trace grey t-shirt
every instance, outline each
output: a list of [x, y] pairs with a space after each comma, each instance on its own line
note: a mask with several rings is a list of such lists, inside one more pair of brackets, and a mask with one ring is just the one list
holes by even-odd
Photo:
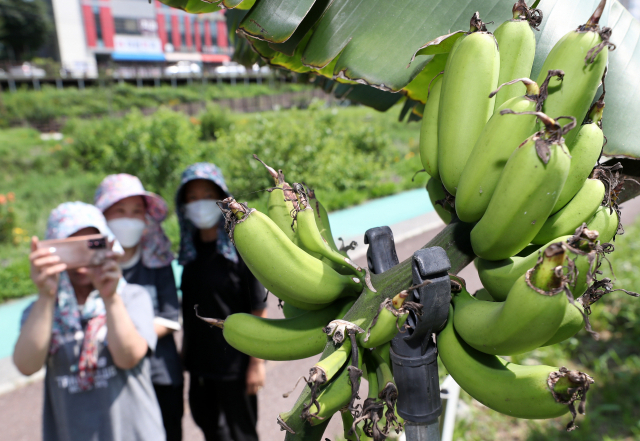
[[[175, 322], [179, 327], [179, 313], [180, 309], [175, 281], [171, 265], [159, 268], [147, 268], [140, 258], [132, 265], [122, 269], [123, 276], [127, 282], [143, 286], [149, 294], [153, 305], [155, 316]], [[158, 385], [181, 385], [183, 381], [182, 364], [178, 353], [173, 334], [168, 334], [158, 340], [154, 353], [150, 357], [152, 383]]]
[[[64, 343], [55, 354], [48, 356], [46, 364], [43, 428], [43, 441], [148, 441], [165, 440], [165, 434], [160, 411], [151, 381], [149, 357], [145, 357], [135, 368], [126, 371], [116, 367], [105, 342], [106, 324], [104, 330], [98, 332], [100, 348], [94, 388], [87, 391], [80, 390], [71, 367], [77, 363], [82, 343], [83, 333], [79, 332], [75, 339]], [[148, 293], [139, 285], [127, 284], [120, 293], [128, 313], [138, 332], [147, 342], [152, 352], [155, 348], [157, 338], [153, 326], [153, 308]], [[23, 324], [31, 309], [30, 305], [23, 313]]]

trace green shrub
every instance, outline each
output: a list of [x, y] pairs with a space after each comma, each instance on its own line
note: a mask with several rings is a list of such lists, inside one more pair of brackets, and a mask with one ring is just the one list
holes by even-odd
[[0, 291], [0, 303], [10, 299], [23, 297], [35, 293], [36, 289], [30, 277], [30, 264], [26, 254], [3, 267], [0, 263], [0, 285], [2, 288]]
[[229, 111], [214, 104], [207, 105], [207, 110], [199, 116], [200, 132], [200, 138], [203, 140], [215, 140], [225, 131], [229, 130], [232, 124], [231, 118], [229, 116]]
[[171, 193], [183, 168], [192, 161], [198, 148], [198, 132], [184, 114], [162, 108], [151, 117], [145, 117], [139, 110], [134, 110], [122, 118], [106, 118], [95, 121], [73, 121], [64, 128], [69, 137], [70, 141], [65, 150], [67, 162], [77, 164], [84, 170], [105, 175], [115, 173], [128, 173], [138, 176], [148, 190], [163, 194], [167, 192]]

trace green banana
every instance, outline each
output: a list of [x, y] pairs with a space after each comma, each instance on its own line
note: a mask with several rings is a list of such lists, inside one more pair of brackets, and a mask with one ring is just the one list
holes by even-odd
[[[462, 340], [455, 330], [455, 316], [451, 307], [447, 324], [437, 337], [438, 351], [440, 358], [448, 372], [460, 386], [476, 400], [494, 410], [513, 417], [531, 419], [555, 418], [563, 415], [569, 411], [569, 407], [556, 401], [554, 395], [565, 403], [572, 403], [578, 398], [577, 394], [570, 394], [567, 387], [576, 388], [584, 395], [593, 380], [584, 373], [542, 365], [532, 366], [523, 366], [508, 362], [496, 356], [483, 353], [474, 349]], [[578, 410], [585, 413], [581, 403]]]
[[576, 194], [571, 201], [555, 214], [549, 217], [535, 237], [530, 241], [534, 244], [544, 244], [560, 236], [571, 234], [581, 225], [591, 219], [602, 202], [605, 194], [605, 185], [599, 179], [587, 179], [580, 190]]
[[[319, 394], [316, 402], [312, 403], [310, 407], [310, 412], [307, 419], [312, 426], [322, 423], [326, 419], [330, 418], [338, 411], [348, 405], [351, 401], [353, 396], [352, 391], [352, 369], [354, 366], [349, 365], [344, 367], [334, 379], [328, 383], [326, 387]], [[358, 348], [358, 361], [357, 368], [362, 369], [363, 348]], [[347, 363], [351, 363], [351, 357]]]
[[[549, 85], [549, 95], [543, 106], [543, 112], [554, 116], [567, 115], [575, 117], [578, 123], [582, 122], [594, 98], [599, 86], [607, 64], [610, 32], [609, 28], [600, 29], [598, 23], [607, 0], [603, 0], [590, 18], [587, 23], [568, 33], [557, 42], [547, 56], [540, 72], [539, 82], [545, 77], [548, 70], [562, 70], [566, 73], [563, 80], [552, 80]], [[571, 146], [579, 130], [575, 128], [566, 134], [565, 141], [567, 145]], [[572, 195], [565, 200], [570, 199]]]
[[290, 186], [286, 183], [282, 170], [276, 171], [254, 154], [253, 157], [265, 167], [274, 180], [275, 186], [270, 192], [268, 202], [268, 216], [286, 235], [291, 241], [297, 245], [297, 237], [293, 228], [294, 222], [292, 214], [297, 204], [297, 200]]
[[286, 303], [302, 309], [312, 310], [321, 309], [338, 298], [346, 296], [355, 296], [362, 291], [363, 285], [360, 279], [339, 274], [321, 261], [311, 256], [292, 243], [270, 218], [254, 209], [250, 209], [244, 204], [239, 204], [232, 198], [227, 198], [222, 203], [227, 225], [232, 240], [247, 266], [264, 287]]
[[616, 211], [604, 206], [600, 206], [592, 217], [587, 223], [587, 229], [598, 231], [601, 243], [609, 243], [615, 236], [618, 230], [619, 218]]
[[471, 244], [476, 255], [486, 260], [500, 260], [513, 256], [526, 247], [537, 234], [550, 214], [567, 177], [571, 161], [566, 153], [561, 134], [565, 132], [575, 125], [575, 120], [561, 128], [557, 122], [541, 112], [533, 112], [545, 123], [546, 129], [531, 136], [512, 153], [503, 171], [484, 215], [471, 232]]
[[556, 213], [568, 203], [580, 189], [584, 182], [589, 176], [601, 153], [604, 143], [604, 135], [601, 127], [601, 123], [604, 106], [604, 102], [601, 97], [594, 105], [590, 112], [589, 117], [591, 122], [582, 126], [571, 144], [566, 144], [572, 157], [568, 178], [551, 213]]
[[554, 336], [540, 346], [549, 346], [565, 340], [573, 336], [585, 326], [584, 317], [584, 309], [579, 301], [575, 301], [574, 304], [567, 302], [566, 309], [563, 319], [559, 327]]
[[425, 106], [424, 113], [421, 124], [419, 148], [421, 161], [426, 172], [434, 179], [439, 179], [438, 162], [438, 111], [441, 93], [442, 77], [439, 73], [432, 81]]
[[346, 314], [353, 304], [354, 300], [341, 299], [323, 309], [316, 311], [309, 311], [304, 314], [288, 319], [268, 319], [245, 313], [238, 313], [230, 315], [224, 320], [199, 317], [210, 324], [221, 328], [225, 339], [230, 345], [239, 351], [257, 358], [269, 360], [294, 360], [306, 358], [320, 353], [324, 349], [327, 339], [322, 329], [331, 321]]
[[310, 205], [304, 187], [300, 184], [294, 183], [293, 187], [295, 192], [298, 197], [298, 204], [300, 208], [296, 213], [296, 230], [301, 248], [313, 255], [317, 255], [321, 256], [322, 260], [335, 270], [339, 271], [343, 269], [354, 274], [358, 277], [364, 277], [364, 271], [347, 257], [331, 248], [319, 232], [315, 218], [315, 213], [313, 209]]
[[[380, 306], [378, 313], [374, 318], [370, 326], [364, 334], [359, 334], [357, 338], [360, 345], [365, 348], [373, 348], [379, 346], [392, 340], [402, 327], [408, 318], [410, 309], [403, 308], [404, 302], [408, 295], [407, 291], [403, 291], [392, 299], [385, 299]], [[410, 308], [415, 309], [412, 303]]]
[[486, 288], [483, 288], [475, 292], [474, 296], [476, 299], [484, 301], [495, 302], [495, 300], [493, 297]]
[[538, 264], [515, 282], [505, 302], [488, 302], [475, 299], [464, 289], [453, 298], [456, 331], [465, 342], [475, 349], [492, 355], [511, 355], [523, 353], [534, 349], [545, 343], [556, 333], [564, 317], [567, 301], [564, 291], [566, 280], [562, 277], [558, 277], [555, 273], [556, 268], [563, 265], [567, 256], [566, 247], [559, 243], [547, 248]]
[[315, 215], [315, 219], [318, 229], [323, 237], [332, 249], [341, 253], [346, 257], [348, 257], [346, 253], [342, 251], [338, 248], [332, 234], [328, 214], [326, 210], [319, 200], [316, 198], [314, 189], [308, 188], [308, 195], [310, 204], [314, 210]]
[[[434, 178], [430, 178], [426, 185], [426, 189], [428, 193], [432, 205], [438, 215], [445, 224], [449, 224], [452, 219], [452, 213], [455, 209], [446, 202], [447, 197], [446, 196], [445, 190], [440, 180]], [[438, 201], [443, 201], [443, 205], [436, 203]]]
[[575, 298], [585, 293], [587, 282], [587, 275], [591, 267], [591, 255], [589, 254], [596, 244], [588, 231], [583, 231], [579, 237], [571, 236], [563, 236], [555, 239], [541, 247], [537, 246], [525, 256], [515, 256], [499, 261], [494, 261], [478, 258], [474, 262], [482, 284], [496, 301], [502, 301], [506, 300], [510, 290], [517, 279], [523, 275], [536, 264], [539, 256], [539, 250], [543, 250], [554, 243], [560, 242], [569, 245], [569, 251], [578, 271], [578, 276], [575, 284], [568, 286]]
[[469, 33], [457, 39], [448, 57], [442, 82], [438, 118], [438, 166], [440, 178], [448, 192], [455, 196], [463, 170], [475, 143], [494, 110], [495, 98], [487, 98], [490, 92], [496, 88], [500, 69], [500, 58], [496, 40], [479, 18], [476, 12], [471, 21], [471, 29]]
[[344, 343], [335, 351], [327, 357], [321, 360], [310, 369], [308, 383], [313, 385], [317, 388], [332, 380], [335, 376], [345, 365], [351, 355], [351, 345], [349, 341]]
[[282, 307], [283, 315], [287, 318], [292, 318], [303, 314], [308, 312], [309, 311], [303, 309], [297, 308], [288, 303], [283, 303]]
[[[544, 97], [538, 84], [527, 78], [520, 78], [503, 84], [488, 96], [493, 96], [506, 86], [522, 82], [526, 87], [526, 95], [513, 98], [503, 104], [491, 117], [484, 127], [475, 144], [464, 169], [458, 185], [455, 207], [458, 218], [464, 222], [476, 222], [481, 219], [487, 208], [507, 162], [512, 154], [525, 139], [535, 132], [536, 122], [536, 115], [523, 115], [501, 114], [502, 110], [509, 109], [516, 113], [527, 112], [533, 112], [540, 109]], [[561, 72], [551, 72], [545, 83], [554, 75], [562, 76]]]
[[[516, 78], [529, 77], [535, 56], [536, 39], [532, 27], [537, 27], [542, 17], [537, 10], [530, 11], [524, 0], [518, 0], [512, 9], [513, 19], [504, 22], [493, 32], [498, 43], [500, 58], [500, 67], [498, 84], [503, 84]], [[495, 105], [496, 110], [506, 102], [525, 93], [525, 88], [521, 85], [517, 85], [511, 88], [501, 90], [496, 94]], [[523, 139], [531, 134], [527, 133]]]

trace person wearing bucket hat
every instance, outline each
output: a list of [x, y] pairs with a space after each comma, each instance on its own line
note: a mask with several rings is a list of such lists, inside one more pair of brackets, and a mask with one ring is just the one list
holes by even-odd
[[115, 250], [122, 250], [109, 229], [101, 212], [94, 206], [80, 202], [69, 202], [60, 205], [50, 213], [45, 238], [56, 239], [101, 234], [107, 236], [111, 250], [107, 252], [105, 262], [97, 266], [69, 270], [52, 248], [38, 248], [38, 238], [33, 236], [31, 243], [31, 277], [38, 290], [38, 298], [23, 311], [20, 334], [12, 358], [19, 371], [25, 375], [31, 375], [45, 365], [43, 425], [43, 440], [48, 441], [83, 441], [92, 439], [132, 441], [164, 439], [165, 433], [151, 381], [148, 353], [154, 351], [157, 339], [153, 326], [153, 308], [147, 292], [140, 286], [128, 283], [122, 278]]
[[158, 340], [156, 350], [150, 358], [152, 381], [161, 410], [168, 441], [179, 441], [182, 437], [182, 417], [184, 412], [183, 387], [183, 378], [181, 362], [172, 333], [180, 329], [179, 318], [179, 305], [176, 286], [171, 264], [174, 256], [171, 250], [171, 243], [162, 229], [161, 222], [167, 217], [167, 203], [158, 195], [146, 191], [138, 177], [123, 173], [106, 176], [97, 189], [94, 198], [94, 205], [103, 212], [108, 225], [124, 248], [124, 256], [120, 265], [126, 281], [144, 286], [150, 295], [155, 313], [154, 324]]
[[224, 319], [230, 314], [243, 312], [266, 317], [266, 292], [241, 259], [224, 230], [224, 220], [215, 201], [231, 196], [221, 172], [213, 163], [197, 163], [190, 166], [182, 173], [180, 185], [176, 194], [176, 205], [181, 237], [178, 261], [184, 266], [181, 284], [184, 334], [183, 347], [183, 358], [186, 370], [190, 373], [189, 404], [194, 420], [203, 431], [207, 441], [225, 439], [220, 433], [225, 429], [219, 426], [219, 415], [223, 414], [233, 441], [257, 440], [257, 393], [264, 385], [265, 378], [264, 361], [250, 357], [236, 350], [225, 341], [220, 329], [211, 327], [196, 317], [194, 307], [197, 303], [199, 314]]

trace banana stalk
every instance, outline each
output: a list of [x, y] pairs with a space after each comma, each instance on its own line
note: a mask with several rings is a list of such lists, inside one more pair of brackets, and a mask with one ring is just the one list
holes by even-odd
[[486, 98], [497, 87], [500, 65], [500, 59], [497, 43], [493, 35], [488, 31], [476, 12], [471, 21], [471, 29], [469, 33], [457, 39], [448, 56], [442, 81], [438, 118], [438, 167], [441, 180], [449, 193], [455, 196], [464, 167], [479, 136], [494, 110], [495, 98]]

